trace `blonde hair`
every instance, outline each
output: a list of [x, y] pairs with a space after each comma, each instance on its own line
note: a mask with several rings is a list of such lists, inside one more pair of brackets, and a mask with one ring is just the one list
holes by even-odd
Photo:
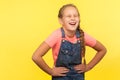
[[62, 18], [63, 16], [63, 12], [66, 7], [73, 7], [77, 10], [78, 14], [78, 16], [80, 16], [79, 12], [76, 6], [72, 4], [65, 4], [67, 5], [63, 5], [60, 9], [58, 15], [59, 18]]

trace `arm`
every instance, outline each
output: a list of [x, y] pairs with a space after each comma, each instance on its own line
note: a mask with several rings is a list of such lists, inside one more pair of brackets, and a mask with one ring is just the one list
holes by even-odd
[[44, 71], [50, 75], [55, 76], [65, 76], [65, 74], [62, 74], [68, 72], [68, 69], [67, 69], [63, 67], [58, 67], [50, 68], [46, 63], [42, 57], [47, 53], [50, 48], [48, 44], [45, 42], [43, 42], [34, 53], [32, 57], [32, 60]]
[[47, 53], [50, 48], [45, 42], [43, 42], [34, 53], [32, 57], [32, 60], [44, 71], [49, 74], [53, 73], [51, 72], [52, 70], [45, 62], [42, 57], [43, 56]]
[[103, 45], [104, 44], [102, 44], [98, 41], [96, 41], [96, 43], [94, 47], [91, 47], [98, 52], [96, 54], [91, 61], [87, 64], [81, 64], [77, 65], [74, 67], [78, 72], [79, 73], [86, 72], [93, 68], [98, 62], [99, 64], [99, 61], [103, 58], [106, 53], [107, 50], [106, 49]]
[[86, 65], [86, 71], [88, 71], [94, 67], [98, 62], [99, 64], [99, 61], [103, 58], [107, 51], [103, 44], [101, 44], [98, 40], [93, 48], [92, 46], [92, 48], [98, 52], [96, 54], [91, 61]]

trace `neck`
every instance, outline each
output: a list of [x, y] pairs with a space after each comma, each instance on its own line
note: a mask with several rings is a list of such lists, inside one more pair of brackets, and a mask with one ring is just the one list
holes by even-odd
[[76, 31], [72, 31], [64, 29], [65, 33], [65, 35], [71, 38], [74, 37]]

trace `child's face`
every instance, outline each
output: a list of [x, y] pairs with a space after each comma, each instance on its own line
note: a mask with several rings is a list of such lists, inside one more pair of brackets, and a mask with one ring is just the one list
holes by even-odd
[[60, 22], [63, 27], [68, 31], [76, 31], [77, 28], [79, 24], [79, 20], [80, 22], [78, 11], [77, 12], [76, 8], [69, 6], [70, 7], [66, 7], [62, 13], [63, 13], [62, 16], [62, 18], [60, 18]]

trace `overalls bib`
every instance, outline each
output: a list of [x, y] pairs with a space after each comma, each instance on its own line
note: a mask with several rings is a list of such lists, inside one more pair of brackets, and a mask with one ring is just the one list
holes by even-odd
[[73, 67], [78, 64], [81, 64], [82, 59], [81, 54], [81, 53], [80, 38], [79, 40], [80, 36], [80, 33], [77, 29], [76, 33], [77, 41], [76, 43], [72, 43], [66, 40], [65, 39], [65, 33], [63, 29], [64, 28], [61, 28], [62, 36], [62, 40], [60, 49], [57, 60], [56, 61], [56, 65], [54, 66], [59, 67], [65, 67], [69, 69], [69, 72], [67, 72], [66, 76], [60, 76], [54, 77], [53, 75], [52, 80], [84, 80], [84, 73], [77, 73], [77, 72], [76, 69], [75, 71]]

